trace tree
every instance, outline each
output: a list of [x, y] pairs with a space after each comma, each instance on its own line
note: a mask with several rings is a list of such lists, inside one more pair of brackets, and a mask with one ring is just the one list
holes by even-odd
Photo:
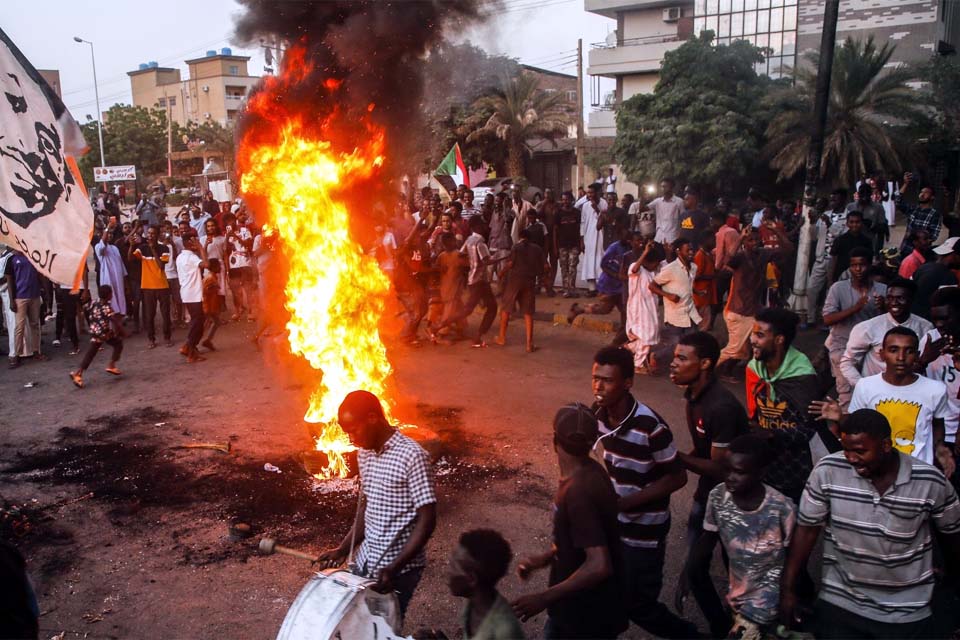
[[916, 123], [918, 132], [927, 138], [930, 154], [936, 158], [942, 158], [957, 148], [960, 143], [960, 60], [955, 56], [934, 55], [928, 62], [917, 69], [917, 76], [929, 84], [924, 89], [923, 103], [931, 109], [926, 118]]
[[761, 162], [762, 133], [769, 116], [760, 104], [772, 81], [756, 73], [754, 65], [763, 60], [761, 50], [745, 41], [736, 41], [728, 45], [713, 45], [713, 32], [706, 31], [665, 55], [659, 80], [652, 94], [638, 94], [623, 102], [617, 113], [617, 133], [612, 152], [628, 177], [637, 183], [671, 177], [705, 188], [730, 189], [733, 184], [753, 174]]
[[472, 107], [473, 112], [465, 121], [461, 129], [466, 135], [467, 143], [493, 139], [505, 142], [507, 154], [507, 173], [512, 176], [524, 176], [523, 159], [530, 151], [530, 143], [538, 139], [553, 141], [565, 134], [570, 122], [569, 104], [563, 95], [557, 92], [551, 93], [540, 90], [539, 81], [535, 75], [522, 73], [513, 78], [503, 78], [499, 88], [475, 101]]
[[[492, 56], [470, 43], [462, 44], [442, 43], [431, 50], [424, 63], [423, 70], [425, 88], [421, 111], [423, 115], [422, 133], [412, 138], [420, 145], [429, 140], [429, 147], [415, 149], [422, 161], [421, 170], [430, 172], [439, 165], [454, 143], [459, 143], [465, 163], [469, 166], [478, 166], [483, 162], [501, 166], [506, 160], [505, 146], [498, 140], [466, 141], [466, 133], [461, 132], [467, 120], [476, 113], [470, 108], [479, 97], [495, 91], [502, 77], [515, 77], [520, 71], [520, 66], [515, 60], [502, 56]], [[492, 112], [486, 112], [487, 119]]]
[[[139, 179], [166, 172], [167, 140], [167, 126], [166, 113], [159, 109], [149, 109], [118, 104], [110, 108], [104, 115], [103, 132], [104, 152], [110, 165], [135, 165]], [[89, 121], [81, 127], [90, 150], [78, 163], [86, 185], [93, 185], [93, 167], [101, 165], [96, 121]], [[172, 133], [174, 142], [180, 140], [182, 132], [177, 124], [173, 123]]]
[[[895, 47], [887, 43], [878, 48], [872, 36], [865, 41], [847, 39], [835, 52], [823, 152], [820, 169], [821, 177], [840, 185], [852, 185], [864, 172], [898, 172], [910, 155], [905, 141], [906, 125], [924, 116], [915, 91], [906, 84], [915, 73], [903, 67], [886, 69]], [[766, 131], [767, 143], [764, 150], [772, 168], [778, 171], [778, 180], [790, 179], [804, 170], [811, 132], [818, 54], [814, 52], [805, 57], [810, 64], [799, 64], [793, 73], [796, 84], [771, 93], [767, 103], [776, 113]]]

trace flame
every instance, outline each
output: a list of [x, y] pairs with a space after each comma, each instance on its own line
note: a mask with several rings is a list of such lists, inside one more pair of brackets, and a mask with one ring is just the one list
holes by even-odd
[[[280, 76], [267, 79], [262, 91], [250, 98], [247, 108], [259, 118], [242, 137], [238, 155], [242, 193], [266, 204], [266, 229], [277, 236], [289, 269], [285, 290], [285, 305], [291, 316], [286, 326], [290, 350], [323, 374], [318, 387], [312, 392], [304, 420], [321, 425], [315, 448], [327, 454], [330, 465], [317, 477], [345, 477], [349, 471], [344, 456], [354, 449], [337, 422], [338, 405], [350, 391], [364, 389], [380, 397], [388, 420], [392, 423], [386, 385], [392, 370], [378, 327], [391, 285], [374, 258], [367, 256], [350, 234], [351, 218], [345, 191], [365, 179], [375, 179], [384, 159], [385, 141], [384, 130], [368, 120], [347, 122], [337, 105], [318, 105], [328, 113], [320, 120], [315, 113], [291, 113], [283, 103], [284, 89], [308, 76], [309, 66], [301, 47], [290, 47]], [[343, 129], [362, 132], [362, 143], [346, 151], [332, 140], [345, 138]], [[332, 78], [323, 83], [328, 92], [336, 92], [341, 82]]]

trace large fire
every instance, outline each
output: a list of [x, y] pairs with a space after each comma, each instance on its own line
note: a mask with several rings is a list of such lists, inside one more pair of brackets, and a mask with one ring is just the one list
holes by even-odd
[[[255, 213], [266, 217], [269, 230], [276, 233], [289, 269], [285, 290], [285, 305], [291, 316], [286, 326], [290, 349], [323, 374], [318, 388], [313, 391], [304, 420], [321, 426], [315, 447], [328, 455], [329, 464], [320, 477], [345, 477], [349, 471], [344, 455], [354, 449], [337, 423], [337, 407], [347, 393], [362, 388], [386, 400], [386, 384], [392, 369], [378, 330], [391, 283], [351, 235], [351, 209], [345, 194], [359, 183], [376, 176], [383, 163], [385, 144], [384, 131], [365, 118], [360, 128], [335, 106], [319, 105], [310, 113], [293, 113], [283, 102], [285, 88], [303, 78], [309, 70], [303, 49], [294, 46], [287, 52], [282, 75], [267, 79], [263, 89], [249, 100], [247, 108], [257, 116], [260, 125], [244, 133], [238, 153], [242, 192], [267, 208]], [[364, 132], [363, 139], [343, 145], [343, 129]], [[340, 83], [332, 78], [324, 84], [328, 94], [335, 96]]]

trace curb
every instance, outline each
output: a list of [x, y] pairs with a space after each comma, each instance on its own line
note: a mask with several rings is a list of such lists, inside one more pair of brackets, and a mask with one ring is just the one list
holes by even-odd
[[578, 315], [570, 325], [567, 320], [567, 314], [563, 313], [557, 313], [552, 316], [552, 321], [554, 325], [563, 325], [598, 333], [614, 333], [617, 329], [617, 325], [611, 321], [593, 318], [586, 314]]

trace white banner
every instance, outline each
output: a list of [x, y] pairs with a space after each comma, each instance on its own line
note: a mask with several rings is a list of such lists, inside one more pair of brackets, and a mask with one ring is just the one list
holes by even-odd
[[85, 152], [87, 148], [80, 128], [61, 101], [5, 33], [0, 29], [0, 166], [0, 241], [25, 255], [40, 273], [61, 284], [74, 284], [89, 246], [93, 228], [93, 210], [79, 180], [75, 157]]
[[106, 182], [136, 180], [136, 169], [134, 165], [127, 165], [125, 166], [94, 167], [94, 180], [97, 182]]

